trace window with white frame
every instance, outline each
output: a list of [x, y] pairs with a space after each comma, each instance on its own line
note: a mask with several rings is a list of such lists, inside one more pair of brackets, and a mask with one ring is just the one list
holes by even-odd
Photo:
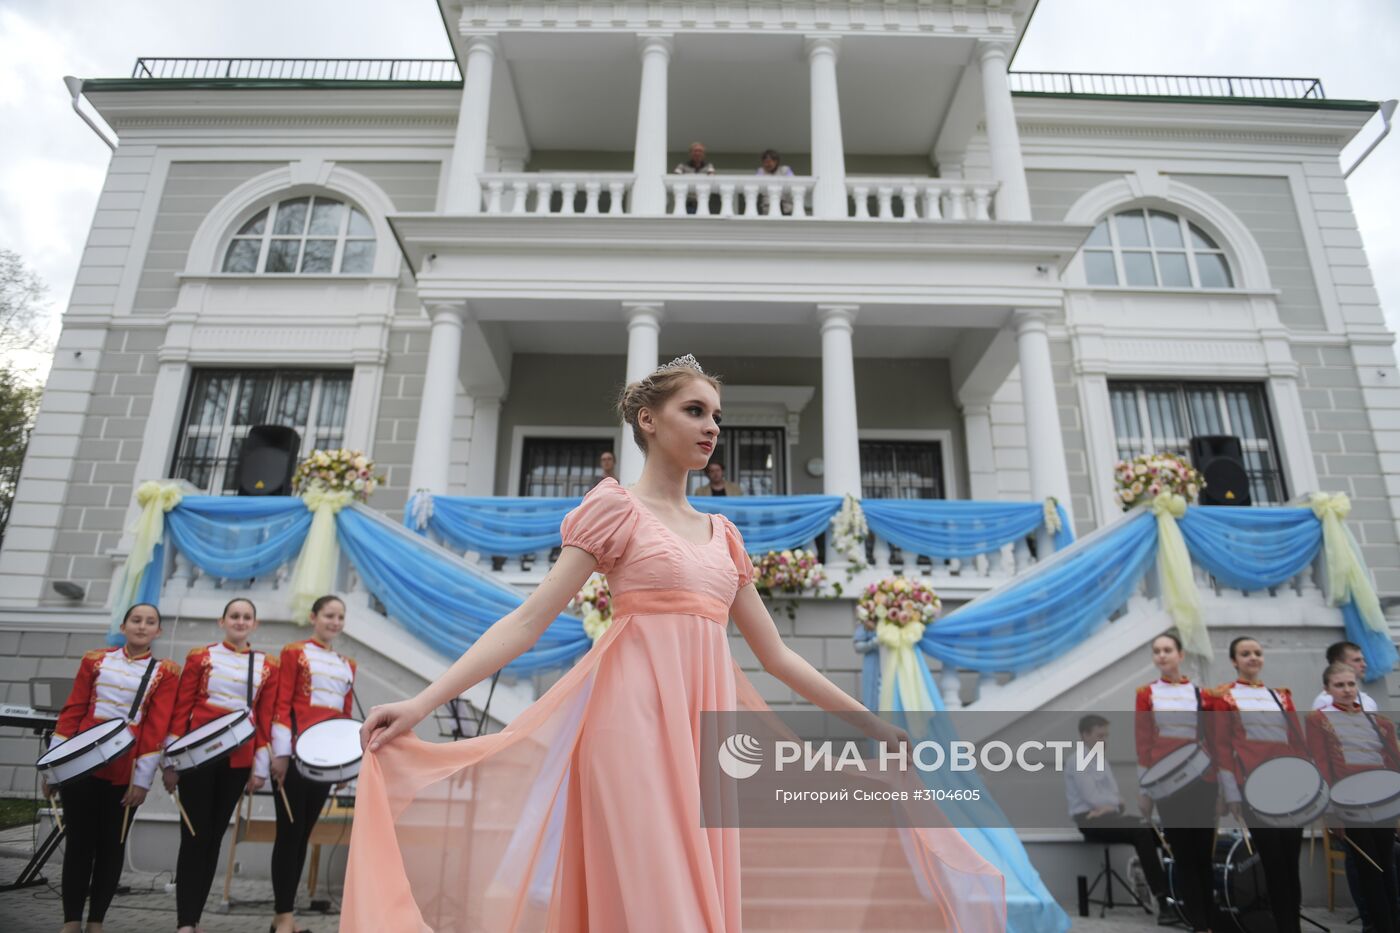
[[938, 441], [910, 441], [866, 440], [860, 442], [860, 454], [862, 498], [917, 499], [945, 499], [942, 447]]
[[540, 437], [525, 437], [523, 443], [519, 487], [521, 496], [554, 497], [582, 496], [603, 477], [600, 458], [603, 453], [613, 453], [614, 440], [608, 437], [581, 438], [577, 437]]
[[352, 373], [343, 371], [243, 370], [199, 370], [194, 373], [187, 400], [172, 474], [211, 494], [231, 493], [236, 490], [235, 474], [243, 440], [252, 426], [267, 424], [291, 427], [301, 435], [301, 457], [316, 449], [340, 448], [343, 444]]
[[1109, 385], [1118, 456], [1121, 460], [1156, 452], [1171, 452], [1189, 456], [1190, 438], [1205, 435], [1233, 435], [1240, 438], [1253, 501], [1257, 504], [1278, 504], [1286, 501], [1286, 492], [1263, 385], [1255, 383], [1157, 382], [1113, 382]]
[[289, 198], [268, 206], [246, 221], [233, 236], [226, 251], [222, 267], [224, 273], [365, 274], [372, 272], [376, 246], [372, 223], [363, 211], [343, 201], [320, 195]]
[[1082, 256], [1088, 285], [1178, 288], [1233, 288], [1233, 279], [1224, 251], [1198, 226], [1175, 214], [1156, 209], [1133, 209], [1115, 213], [1097, 224], [1085, 244]]
[[[787, 445], [785, 429], [780, 427], [738, 426], [725, 425], [717, 441], [709, 462], [718, 462], [724, 467], [726, 484], [735, 482], [746, 495], [781, 495], [787, 492]], [[692, 494], [709, 481], [703, 470], [691, 477], [690, 490]]]

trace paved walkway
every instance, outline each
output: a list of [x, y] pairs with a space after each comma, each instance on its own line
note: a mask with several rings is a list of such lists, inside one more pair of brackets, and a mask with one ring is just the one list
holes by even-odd
[[[127, 871], [122, 880], [124, 892], [118, 894], [106, 918], [105, 933], [146, 933], [150, 931], [174, 931], [176, 919], [173, 889], [167, 893], [168, 873], [153, 874]], [[55, 933], [61, 925], [61, 903], [57, 883], [61, 853], [49, 862], [44, 871], [50, 885], [0, 893], [0, 930], [4, 933]], [[262, 933], [271, 917], [271, 884], [265, 881], [235, 880], [233, 890], [234, 905], [225, 913], [220, 903], [222, 886], [220, 878], [201, 922], [206, 933]], [[1139, 911], [1119, 908], [1104, 918], [1074, 919], [1074, 930], [1089, 933], [1112, 933], [1158, 929], [1154, 918]], [[30, 849], [31, 835], [28, 828], [0, 833], [0, 885], [14, 881], [24, 866], [24, 860], [6, 856]], [[1359, 925], [1346, 926], [1350, 913], [1329, 913], [1321, 909], [1307, 909], [1306, 916], [1337, 933], [1357, 933]], [[339, 924], [335, 916], [301, 910], [298, 921], [316, 933], [336, 933]]]

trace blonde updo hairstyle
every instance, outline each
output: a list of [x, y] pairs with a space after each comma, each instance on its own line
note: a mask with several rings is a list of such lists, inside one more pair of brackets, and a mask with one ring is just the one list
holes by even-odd
[[688, 366], [669, 366], [660, 368], [649, 375], [624, 387], [617, 401], [617, 410], [625, 423], [631, 426], [635, 442], [644, 453], [647, 449], [647, 440], [638, 423], [639, 413], [644, 407], [656, 411], [693, 379], [705, 380], [718, 392], [722, 386], [719, 377]]

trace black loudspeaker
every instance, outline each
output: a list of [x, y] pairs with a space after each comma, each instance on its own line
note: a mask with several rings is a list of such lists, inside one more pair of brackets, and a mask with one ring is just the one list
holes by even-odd
[[1193, 436], [1190, 440], [1190, 450], [1193, 464], [1203, 475], [1205, 486], [1199, 497], [1200, 505], [1247, 506], [1252, 504], [1249, 480], [1244, 462], [1242, 445], [1239, 437], [1222, 435]]
[[301, 442], [298, 432], [288, 427], [273, 425], [258, 425], [250, 428], [242, 444], [235, 475], [238, 496], [290, 495], [292, 478], [296, 468]]

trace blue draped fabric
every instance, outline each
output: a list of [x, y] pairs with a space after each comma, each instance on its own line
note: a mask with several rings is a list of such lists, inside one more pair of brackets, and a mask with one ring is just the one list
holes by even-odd
[[1300, 573], [1312, 563], [1322, 545], [1322, 525], [1311, 510], [1304, 508], [1279, 508], [1259, 509], [1190, 506], [1178, 524], [1193, 560], [1228, 587], [1246, 591], [1253, 591], [1279, 585]]
[[1382, 679], [1393, 670], [1400, 658], [1395, 645], [1388, 633], [1377, 632], [1364, 623], [1354, 600], [1350, 600], [1341, 607], [1346, 638], [1359, 646], [1367, 663], [1367, 672], [1363, 680], [1370, 682]]
[[805, 546], [824, 532], [843, 502], [842, 497], [818, 495], [797, 495], [793, 496], [693, 497], [688, 500], [698, 511], [722, 514], [735, 524], [743, 537], [746, 548], [750, 553], [759, 554]]
[[[967, 841], [1004, 876], [1007, 913], [1007, 930], [1011, 933], [1062, 933], [1071, 927], [1070, 918], [1051, 895], [1029, 858], [1024, 846], [976, 771], [919, 772], [927, 787], [941, 791], [976, 790], [978, 801], [944, 799], [938, 804]], [[958, 738], [927, 665], [920, 659], [918, 670], [936, 715], [911, 718], [903, 708], [899, 688], [894, 693], [893, 722], [909, 731], [913, 742], [934, 741], [946, 748]], [[874, 684], [863, 686], [863, 695], [872, 687], [877, 698], [880, 690], [878, 651], [866, 656], [876, 658]]]
[[1157, 544], [1156, 519], [1146, 510], [1120, 523], [1061, 562], [1040, 567], [986, 596], [966, 604], [928, 627], [919, 645], [924, 652], [958, 668], [989, 672], [1021, 672], [1040, 666], [1078, 644], [1127, 601], [1155, 557]]
[[[459, 551], [473, 551], [486, 555], [517, 556], [530, 553], [547, 552], [561, 544], [560, 526], [565, 516], [582, 501], [576, 497], [469, 497], [433, 496], [432, 514], [427, 523], [428, 529]], [[404, 525], [413, 528], [412, 509], [406, 509]]]
[[[443, 655], [455, 658], [472, 645], [492, 624], [524, 601], [514, 589], [466, 568], [450, 554], [358, 505], [341, 511], [337, 518], [338, 539], [361, 578], [394, 618], [410, 632]], [[566, 666], [592, 646], [578, 618], [561, 615], [545, 630], [536, 644], [504, 669], [511, 674], [526, 674]]]
[[[260, 497], [188, 496], [166, 516], [166, 538], [206, 574], [224, 579], [249, 579], [271, 573], [298, 556], [312, 521], [312, 514], [300, 497]], [[153, 562], [153, 567], [163, 567], [162, 563]]]
[[[917, 554], [941, 558], [966, 558], [994, 551], [1036, 532], [1045, 524], [1044, 505], [1039, 503], [950, 500], [867, 499], [860, 501], [870, 531], [902, 549]], [[1073, 539], [1063, 507], [1056, 503], [1061, 528], [1053, 537], [1056, 550], [1066, 547]]]

